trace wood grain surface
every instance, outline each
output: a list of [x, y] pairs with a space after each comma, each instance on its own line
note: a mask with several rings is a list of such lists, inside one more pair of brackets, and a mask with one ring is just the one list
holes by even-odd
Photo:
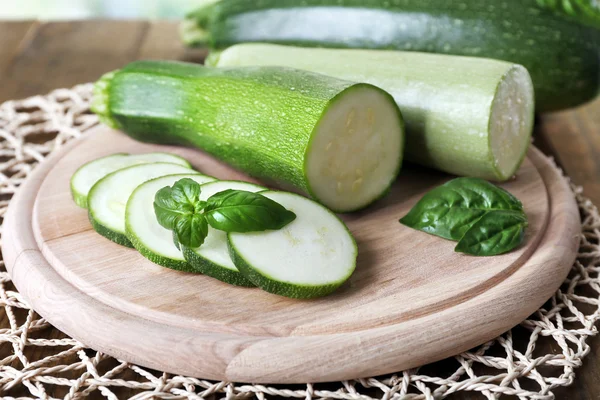
[[[113, 22], [101, 21], [93, 24], [64, 22], [43, 23], [32, 21], [18, 22], [0, 22], [0, 101], [40, 94], [61, 86], [69, 87], [79, 83], [95, 80], [102, 73], [118, 67], [127, 62], [141, 58], [161, 58], [200, 61], [205, 53], [184, 49], [178, 39], [176, 22], [133, 22], [127, 21]], [[600, 204], [600, 161], [598, 119], [600, 112], [600, 99], [587, 105], [574, 110], [541, 116], [538, 120], [534, 137], [536, 145], [549, 155], [553, 156], [559, 164], [575, 183], [583, 186], [585, 194], [596, 204]], [[597, 399], [600, 395], [600, 338], [591, 339], [591, 353], [584, 361], [584, 365], [575, 372], [577, 376], [572, 386], [554, 390], [557, 399], [575, 399], [586, 400]], [[128, 53], [124, 55], [115, 50], [115, 35], [120, 42], [130, 42], [132, 27], [137, 29], [141, 25], [145, 27], [136, 44], [132, 44]], [[81, 64], [82, 55], [92, 42], [103, 56], [95, 59], [95, 66]], [[39, 333], [40, 337], [53, 338], [65, 337], [63, 333], [53, 329]], [[455, 396], [461, 399], [480, 399], [480, 394], [462, 393]], [[0, 346], [0, 357], [7, 357], [12, 350], [11, 346]], [[0, 315], [0, 328], [7, 328], [9, 324], [6, 314]], [[437, 364], [428, 368], [428, 372], [435, 375], [438, 368], [442, 374], [444, 366]], [[51, 41], [69, 43], [71, 47], [58, 49], [58, 45]], [[22, 392], [17, 388], [12, 395], [25, 395], [29, 391], [23, 387]], [[515, 334], [514, 341], [518, 343], [527, 337], [525, 333], [522, 338]], [[78, 40], [77, 35], [83, 35], [88, 41]], [[74, 25], [78, 25], [78, 30], [65, 28]], [[54, 390], [49, 390], [49, 396], [55, 395]], [[127, 389], [120, 393], [126, 397]], [[541, 343], [540, 353], [545, 351]], [[71, 65], [80, 65], [75, 70]]]
[[578, 250], [579, 212], [564, 179], [535, 148], [513, 180], [502, 186], [521, 199], [530, 222], [524, 247], [505, 255], [490, 258], [464, 256], [453, 251], [455, 244], [405, 227], [397, 222], [425, 193], [451, 178], [422, 168], [407, 168], [385, 199], [361, 213], [343, 216], [359, 247], [357, 270], [346, 285], [331, 296], [311, 301], [290, 300], [255, 289], [233, 287], [202, 275], [177, 272], [153, 264], [133, 250], [114, 244], [91, 230], [86, 211], [78, 208], [70, 198], [69, 180], [75, 170], [88, 161], [117, 152], [139, 153], [170, 150], [188, 159], [201, 172], [222, 179], [249, 179], [199, 150], [141, 144], [116, 131], [100, 126], [46, 161], [24, 185], [7, 213], [4, 228], [16, 233], [2, 244], [7, 267], [17, 287], [43, 317], [92, 348], [148, 367], [202, 378], [261, 383], [325, 382], [380, 375], [433, 362], [483, 343], [516, 325], [545, 302], [564, 280]]

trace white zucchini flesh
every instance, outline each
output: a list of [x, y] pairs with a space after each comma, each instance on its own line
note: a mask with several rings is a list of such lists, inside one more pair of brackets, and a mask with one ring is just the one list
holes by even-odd
[[533, 120], [531, 116], [534, 112], [533, 85], [531, 79], [523, 67], [518, 66], [509, 70], [504, 77], [499, 86], [491, 107], [489, 135], [490, 146], [496, 169], [501, 177], [511, 177], [515, 172], [524, 158], [523, 149], [527, 149], [532, 136], [525, 134], [531, 131]]
[[[224, 231], [217, 230], [209, 226], [208, 234], [203, 245], [198, 248], [194, 249], [183, 247], [183, 253], [188, 263], [196, 270], [221, 281], [239, 286], [254, 286], [238, 270], [231, 259], [228, 249], [227, 240], [227, 235]], [[205, 201], [214, 194], [230, 189], [252, 192], [259, 192], [267, 190], [264, 187], [245, 182], [237, 181], [217, 181], [202, 185], [201, 190], [200, 199]]]
[[343, 222], [333, 213], [321, 205], [304, 197], [291, 193], [272, 191], [260, 193], [279, 203], [296, 214], [296, 219], [281, 230], [250, 233], [228, 233], [229, 250], [235, 265], [252, 283], [268, 292], [292, 298], [311, 298], [327, 295], [339, 287], [351, 276], [355, 269], [357, 256], [357, 246], [352, 236]]
[[195, 172], [189, 168], [181, 165], [169, 163], [150, 163], [121, 169], [106, 176], [96, 183], [91, 189], [88, 197], [89, 211], [89, 218], [94, 228], [98, 233], [119, 244], [130, 247], [134, 247], [126, 237], [125, 222], [125, 214], [127, 202], [132, 193], [138, 186], [147, 181], [162, 176], [177, 174], [189, 174]]
[[307, 151], [305, 165], [307, 178], [312, 194], [322, 203], [339, 212], [348, 212], [363, 208], [382, 196], [395, 180], [401, 167], [404, 144], [403, 125], [398, 123], [398, 111], [394, 104], [385, 96], [369, 87], [353, 89], [353, 96], [346, 96], [333, 103], [322, 117], [315, 130]]
[[186, 262], [182, 253], [174, 244], [172, 232], [159, 224], [154, 211], [154, 200], [157, 192], [164, 187], [172, 186], [178, 181], [185, 178], [191, 179], [200, 184], [214, 181], [214, 178], [200, 174], [177, 174], [159, 177], [143, 183], [135, 189], [127, 201], [125, 223], [127, 237], [138, 251], [145, 257], [156, 264], [169, 268], [189, 272], [198, 272]]
[[123, 153], [115, 154], [97, 159], [85, 164], [79, 168], [71, 178], [71, 193], [76, 204], [83, 208], [87, 208], [87, 199], [90, 189], [101, 179], [111, 173], [121, 169], [136, 165], [159, 162], [165, 162], [177, 164], [191, 168], [191, 166], [188, 161], [176, 155], [166, 153], [154, 152], [156, 153], [138, 154], [132, 155]]

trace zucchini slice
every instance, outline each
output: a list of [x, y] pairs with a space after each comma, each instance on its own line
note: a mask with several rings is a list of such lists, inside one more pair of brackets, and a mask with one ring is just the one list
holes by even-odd
[[135, 189], [144, 182], [162, 176], [176, 174], [189, 174], [195, 172], [188, 167], [171, 163], [151, 163], [121, 169], [104, 177], [93, 186], [88, 195], [89, 217], [91, 224], [98, 233], [116, 243], [129, 247], [134, 247], [125, 234], [125, 214], [127, 201]]
[[[228, 252], [227, 235], [225, 232], [217, 230], [209, 226], [208, 234], [203, 245], [199, 248], [193, 249], [182, 246], [183, 253], [188, 263], [196, 270], [204, 274], [233, 285], [250, 287], [255, 286], [241, 274], [232, 262]], [[215, 194], [228, 189], [249, 191], [250, 192], [258, 192], [266, 190], [264, 187], [245, 182], [235, 181], [218, 181], [205, 184], [201, 186], [201, 190], [200, 199], [205, 201], [210, 197]]]
[[260, 193], [279, 203], [296, 214], [298, 218], [281, 230], [252, 233], [228, 233], [228, 240], [230, 255], [237, 268], [255, 285], [268, 292], [287, 297], [304, 299], [324, 296], [331, 293], [349, 279], [355, 269], [357, 256], [357, 246], [352, 236], [343, 222], [334, 214], [324, 207], [304, 197], [290, 193], [274, 191]]
[[189, 162], [181, 157], [172, 154], [164, 153], [152, 153], [131, 155], [123, 153], [118, 153], [94, 160], [80, 167], [71, 178], [70, 186], [73, 199], [77, 205], [83, 208], [87, 208], [87, 199], [89, 192], [95, 183], [107, 175], [120, 169], [140, 164], [159, 162], [165, 162], [177, 164], [191, 168]]
[[182, 253], [174, 244], [172, 232], [164, 228], [158, 223], [153, 206], [156, 193], [161, 189], [167, 186], [171, 186], [180, 179], [189, 178], [200, 184], [214, 181], [214, 178], [200, 174], [178, 174], [159, 177], [146, 182], [137, 187], [127, 201], [125, 223], [126, 236], [136, 249], [145, 257], [154, 263], [171, 269], [189, 272], [201, 272], [189, 265], [185, 260]]

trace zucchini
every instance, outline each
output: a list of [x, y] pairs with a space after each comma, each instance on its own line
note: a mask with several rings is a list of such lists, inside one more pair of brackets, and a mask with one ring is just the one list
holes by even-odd
[[93, 186], [88, 195], [89, 217], [91, 223], [96, 232], [116, 243], [129, 247], [134, 247], [126, 235], [125, 224], [125, 214], [127, 201], [135, 189], [144, 182], [162, 176], [176, 174], [190, 174], [194, 171], [185, 166], [171, 163], [151, 163], [121, 169], [104, 177]]
[[328, 295], [342, 285], [352, 274], [356, 266], [357, 248], [355, 241], [343, 222], [326, 208], [304, 197], [291, 193], [272, 191], [260, 193], [277, 202], [296, 214], [297, 218], [281, 230], [250, 233], [228, 233], [228, 242], [231, 258], [238, 269], [254, 284], [267, 292], [293, 298], [312, 298]]
[[535, 0], [539, 5], [555, 12], [560, 15], [565, 16], [583, 24], [600, 29], [600, 3], [596, 0]]
[[336, 211], [347, 212], [362, 209], [385, 194], [399, 173], [403, 153], [404, 135], [402, 116], [392, 97], [386, 92], [369, 84], [349, 82], [310, 72], [278, 67], [256, 67], [224, 69], [206, 68], [195, 64], [161, 61], [133, 62], [119, 71], [107, 74], [96, 85], [93, 109], [106, 122], [140, 141], [196, 146], [246, 172], [265, 181], [303, 192]]
[[264, 0], [259, 2], [243, 0], [223, 0], [205, 6], [190, 14], [182, 26], [183, 40], [190, 45], [209, 46], [220, 49], [242, 42], [264, 42], [315, 47], [387, 49], [428, 52], [498, 59], [524, 65], [531, 73], [536, 90], [537, 110], [543, 112], [573, 107], [591, 100], [597, 95], [600, 84], [600, 64], [598, 48], [598, 31], [569, 20], [537, 5], [534, 0], [504, 0], [500, 2], [473, 0], [450, 1], [443, 0]]
[[[227, 237], [227, 233], [215, 229], [209, 226], [208, 231], [209, 233], [201, 247], [194, 249], [183, 246], [182, 250], [186, 260], [194, 269], [204, 274], [233, 285], [250, 287], [254, 285], [243, 276], [237, 269], [231, 260], [228, 252]], [[228, 189], [249, 191], [250, 192], [258, 192], [266, 190], [264, 187], [245, 182], [229, 181], [219, 181], [202, 185], [201, 188], [200, 200], [205, 201], [211, 196], [215, 194]]]
[[498, 181], [504, 181], [512, 177], [522, 162], [529, 144], [534, 122], [534, 92], [530, 76], [522, 66], [501, 61], [477, 58], [396, 51], [344, 49], [320, 49], [264, 44], [242, 44], [228, 48], [218, 55], [212, 55], [210, 62], [219, 66], [277, 65], [304, 69], [354, 81], [363, 80], [391, 92], [402, 111], [406, 122], [406, 159], [454, 174]]
[[134, 155], [119, 153], [94, 160], [80, 167], [72, 177], [70, 185], [72, 196], [76, 204], [83, 208], [87, 208], [87, 197], [89, 192], [93, 185], [105, 176], [120, 169], [135, 165], [156, 162], [166, 162], [178, 164], [191, 168], [189, 162], [178, 156], [166, 153], [153, 153]]
[[181, 251], [174, 245], [171, 231], [164, 228], [157, 221], [153, 205], [156, 193], [161, 189], [167, 186], [171, 186], [180, 179], [188, 178], [202, 184], [214, 181], [212, 177], [196, 173], [190, 174], [189, 173], [164, 176], [147, 181], [136, 188], [127, 201], [125, 219], [125, 226], [126, 236], [138, 252], [154, 263], [165, 267], [181, 271], [197, 273], [201, 272], [186, 262]]

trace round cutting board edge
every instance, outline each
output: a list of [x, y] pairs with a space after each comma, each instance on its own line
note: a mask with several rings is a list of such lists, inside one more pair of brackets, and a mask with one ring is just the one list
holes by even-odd
[[[250, 338], [233, 335], [202, 335], [184, 328], [166, 327], [116, 310], [91, 298], [62, 279], [41, 255], [31, 228], [31, 215], [36, 193], [58, 154], [39, 166], [11, 202], [5, 221], [5, 233], [3, 251], [7, 267], [18, 289], [39, 313], [60, 329], [91, 347], [128, 361], [153, 368], [211, 379], [221, 379], [267, 383], [294, 383], [327, 381], [377, 375], [412, 367], [452, 355], [488, 340], [517, 324], [547, 300], [565, 278], [576, 255], [580, 226], [578, 210], [567, 183], [538, 150], [532, 150], [529, 155], [539, 168], [551, 194], [552, 214], [549, 228], [536, 252], [525, 265], [504, 281], [476, 298], [436, 314], [399, 324], [354, 333], [286, 338]], [[471, 327], [460, 332], [458, 341], [447, 341], [457, 323], [466, 314], [471, 316]], [[405, 352], [408, 343], [420, 352]], [[540, 275], [539, 270], [543, 265], [547, 273]], [[517, 311], [511, 306], [522, 305]]]

